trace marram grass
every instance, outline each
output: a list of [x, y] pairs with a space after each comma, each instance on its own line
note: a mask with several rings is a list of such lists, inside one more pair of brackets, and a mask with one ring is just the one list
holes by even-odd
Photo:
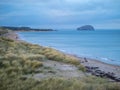
[[58, 78], [54, 78], [42, 79], [39, 81], [38, 81], [33, 78], [27, 78], [23, 76], [25, 75], [34, 73], [37, 68], [40, 68], [44, 66], [43, 61], [47, 59], [57, 61], [66, 63], [76, 65], [80, 70], [85, 71], [85, 69], [80, 63], [77, 58], [67, 55], [64, 54], [56, 50], [50, 48], [46, 48], [41, 46], [30, 44], [23, 42], [17, 42], [10, 39], [4, 38], [5, 37], [0, 37], [0, 90], [120, 90], [120, 83], [112, 82], [108, 82], [104, 79], [103, 79], [96, 77], [88, 77], [81, 79], [72, 79]]

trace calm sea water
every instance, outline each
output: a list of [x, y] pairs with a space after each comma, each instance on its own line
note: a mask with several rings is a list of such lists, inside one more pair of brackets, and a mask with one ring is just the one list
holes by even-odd
[[120, 30], [102, 30], [90, 31], [86, 31], [68, 30], [58, 30], [60, 31], [46, 32], [20, 32], [19, 35], [21, 38], [22, 39], [32, 43], [39, 44], [45, 46], [47, 46], [55, 48], [64, 52], [71, 53], [69, 54], [74, 54], [79, 56], [83, 56], [100, 60], [100, 61], [105, 62], [111, 64], [119, 65], [120, 67]]

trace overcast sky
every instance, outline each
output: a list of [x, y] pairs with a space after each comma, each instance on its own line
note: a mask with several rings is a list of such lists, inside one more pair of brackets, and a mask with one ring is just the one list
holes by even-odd
[[4, 25], [5, 26], [27, 26], [45, 28], [59, 28], [57, 29], [64, 28], [75, 28], [82, 25], [89, 24], [90, 24], [94, 26], [99, 29], [100, 28], [120, 28], [120, 0], [0, 0], [0, 26]]

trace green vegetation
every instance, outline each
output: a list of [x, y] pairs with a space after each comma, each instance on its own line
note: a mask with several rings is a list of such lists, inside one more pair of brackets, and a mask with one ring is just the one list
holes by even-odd
[[73, 79], [69, 80], [61, 78], [52, 78], [46, 79], [42, 81], [41, 80], [41, 85], [36, 86], [36, 88], [32, 90], [120, 90], [119, 84], [113, 83], [106, 83], [106, 81], [100, 78], [93, 77], [89, 77], [81, 80]]
[[2, 74], [0, 74], [0, 90], [120, 90], [120, 88], [119, 83], [112, 83], [108, 82], [103, 79], [94, 77], [89, 77], [81, 79], [83, 80], [74, 79], [70, 79], [70, 80], [63, 78], [52, 78], [44, 79], [40, 81], [35, 80], [31, 78], [27, 79], [21, 78], [15, 74], [14, 73], [10, 75], [11, 76], [5, 74], [4, 72], [4, 75], [1, 71]]
[[32, 50], [33, 47], [29, 48], [29, 46], [26, 46], [29, 44], [25, 43], [15, 42], [15, 41], [5, 38], [1, 37], [0, 40], [0, 65], [1, 65], [0, 67], [9, 73], [13, 73], [12, 72], [16, 73], [20, 73], [24, 74], [31, 73], [35, 71], [35, 69], [40, 68], [38, 67], [42, 66], [42, 62], [39, 60], [43, 60], [44, 58], [44, 56], [40, 55], [34, 54], [34, 52], [29, 52], [31, 51], [29, 50], [33, 51]]
[[[44, 68], [44, 66], [43, 61], [48, 60], [46, 59], [57, 61], [66, 63], [76, 65], [80, 70], [85, 71], [85, 69], [80, 63], [77, 58], [73, 57], [69, 55], [66, 55], [56, 50], [50, 48], [46, 48], [41, 46], [36, 45], [23, 42], [18, 42], [4, 37], [0, 37], [0, 90], [120, 90], [120, 88], [119, 83], [108, 82], [104, 79], [103, 79], [96, 77], [88, 77], [81, 79], [74, 79], [56, 78], [50, 78], [42, 79], [39, 81], [38, 81], [31, 77], [27, 78], [27, 74], [31, 74], [31, 75], [38, 72], [39, 71], [35, 71], [39, 68]], [[54, 73], [52, 70], [49, 72]]]
[[22, 73], [26, 73], [25, 74], [30, 72], [34, 72], [34, 69], [36, 69], [40, 67], [41, 65], [42, 67], [42, 61], [47, 60], [45, 59], [49, 59], [51, 60], [63, 62], [76, 65], [80, 65], [80, 62], [76, 59], [78, 58], [71, 57], [73, 56], [66, 55], [56, 50], [49, 48], [45, 48], [41, 46], [30, 44], [23, 42], [17, 42], [13, 40], [7, 38], [1, 37], [0, 40], [0, 60], [2, 67], [1, 65], [1, 69], [3, 67], [15, 67], [17, 70], [17, 67], [21, 69]]
[[71, 64], [75, 65], [79, 65], [80, 63], [78, 59], [72, 56], [68, 55], [66, 55], [54, 49], [50, 48], [43, 48], [42, 52], [41, 53], [45, 55], [48, 59], [62, 62]]
[[3, 35], [9, 32], [9, 30], [8, 29], [4, 29], [0, 28], [0, 35]]

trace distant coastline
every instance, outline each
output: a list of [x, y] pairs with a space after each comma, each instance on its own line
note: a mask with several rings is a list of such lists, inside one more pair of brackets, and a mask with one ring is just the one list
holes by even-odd
[[26, 31], [55, 31], [57, 30], [49, 29], [41, 29], [28, 27], [18, 27], [6, 26], [1, 26], [0, 28], [4, 30], [5, 29], [7, 29], [13, 31], [23, 31], [21, 32]]

